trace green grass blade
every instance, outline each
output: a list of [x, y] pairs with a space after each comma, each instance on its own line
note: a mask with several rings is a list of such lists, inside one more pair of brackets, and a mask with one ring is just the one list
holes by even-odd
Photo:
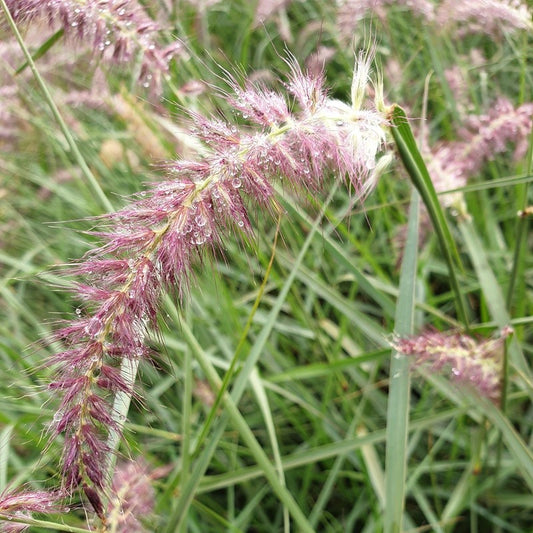
[[410, 178], [420, 194], [430, 217], [443, 255], [448, 267], [451, 286], [454, 293], [458, 318], [468, 330], [468, 316], [466, 303], [458, 282], [456, 270], [463, 270], [460, 259], [443, 211], [440, 204], [432, 182], [411, 130], [406, 114], [400, 106], [394, 104], [390, 116], [392, 126], [391, 131], [402, 162], [407, 171]]
[[[281, 457], [280, 448], [276, 434], [274, 417], [270, 407], [267, 395], [263, 383], [260, 378], [256, 367], [250, 377], [250, 384], [258, 403], [264, 418], [267, 431], [272, 450], [272, 454], [281, 485], [286, 487], [284, 472]], [[290, 527], [288, 509], [285, 507], [283, 511], [284, 517], [284, 531], [290, 531]]]
[[[62, 28], [57, 31], [42, 44], [35, 52], [32, 56], [33, 61], [37, 60], [45, 54], [64, 34], [64, 29]], [[19, 74], [23, 72], [29, 65], [27, 60], [23, 65], [16, 70], [15, 74]]]
[[[287, 277], [272, 308], [269, 313], [265, 324], [256, 339], [248, 355], [245, 363], [240, 370], [231, 392], [231, 398], [236, 406], [248, 383], [249, 379], [275, 325], [278, 316], [289, 293], [291, 287], [297, 276], [298, 271], [322, 221], [327, 205], [331, 200], [336, 188], [334, 188], [320, 213], [316, 219], [298, 255], [293, 264], [292, 270]], [[188, 481], [182, 488], [181, 496], [173, 509], [166, 527], [166, 533], [173, 533], [185, 518], [188, 508], [194, 497], [195, 492], [208, 466], [212, 456], [228, 422], [228, 413], [224, 412], [218, 419], [214, 429], [195, 465]], [[276, 482], [280, 481], [276, 477]]]
[[[255, 437], [252, 431], [239, 411], [237, 406], [233, 400], [227, 393], [223, 395], [223, 404], [227, 417], [236, 428], [266, 478], [282, 503], [288, 510], [301, 531], [309, 533], [313, 533], [314, 530], [291, 494], [280, 480], [278, 473], [271, 463], [263, 449]], [[188, 325], [182, 321], [182, 330], [185, 338], [206, 375], [212, 387], [218, 390], [222, 383], [209, 359], [198, 343]], [[170, 523], [171, 531], [175, 531], [175, 525]]]
[[478, 406], [492, 423], [500, 430], [509, 452], [516, 462], [516, 470], [521, 475], [528, 486], [531, 492], [533, 492], [533, 454], [530, 448], [524, 441], [513, 426], [507, 417], [493, 404], [483, 398], [479, 398]]
[[[409, 427], [409, 400], [410, 386], [409, 363], [408, 359], [405, 355], [395, 352], [391, 356], [389, 395], [388, 399], [386, 439], [385, 505], [384, 528], [385, 533], [397, 533], [401, 532], [405, 500], [407, 439]], [[400, 277], [400, 289], [395, 322], [395, 333], [403, 336], [412, 334], [414, 322], [415, 294], [417, 267], [418, 232], [419, 222], [419, 194], [413, 191], [409, 216], [407, 240], [404, 252]]]
[[[471, 261], [473, 265], [481, 287], [483, 296], [485, 300], [490, 313], [497, 326], [501, 329], [510, 324], [511, 320], [506, 304], [506, 299], [501, 288], [500, 284], [496, 278], [491, 267], [481, 240], [471, 220], [464, 218], [459, 223], [459, 228]], [[513, 336], [508, 345], [508, 355], [511, 363], [527, 378], [526, 383], [531, 383], [532, 377], [531, 371], [528, 365], [521, 348], [515, 336]]]
[[37, 82], [41, 89], [54, 117], [58, 124], [66, 140], [73, 155], [89, 186], [104, 208], [109, 212], [114, 211], [113, 207], [100, 186], [96, 178], [90, 169], [80, 151], [67, 125], [57, 107], [47, 86], [36, 67], [36, 66], [13, 19], [7, 6], [5, 0], [0, 0], [0, 6], [4, 12], [7, 22], [16, 38], [30, 68]]

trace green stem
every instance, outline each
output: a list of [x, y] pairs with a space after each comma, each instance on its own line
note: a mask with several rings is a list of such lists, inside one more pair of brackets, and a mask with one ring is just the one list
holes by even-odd
[[[185, 484], [188, 480], [191, 460], [190, 452], [191, 448], [191, 438], [192, 400], [193, 382], [192, 359], [191, 349], [187, 349], [184, 356], [184, 366], [183, 370], [184, 378], [183, 403], [183, 432], [182, 430], [183, 438], [181, 445], [180, 481]], [[187, 524], [183, 522], [180, 532], [185, 533], [187, 530]]]
[[5, 0], [0, 0], [0, 6], [4, 12], [8, 23], [16, 39], [37, 82], [41, 89], [54, 117], [59, 125], [74, 157], [83, 174], [96, 197], [99, 199], [106, 211], [111, 212], [114, 210], [111, 204], [84, 159], [70, 131], [62, 117], [43, 79], [37, 69], [35, 63], [24, 42], [15, 22], [12, 17]]
[[[119, 446], [122, 433], [131, 402], [131, 394], [126, 392], [118, 391], [115, 396], [112, 411], [112, 417], [116, 425], [116, 430], [110, 431], [107, 442], [107, 446], [109, 451], [107, 467], [108, 473], [107, 479], [111, 482], [116, 460], [116, 452]], [[140, 359], [123, 358], [120, 369], [120, 376], [123, 381], [132, 388], [135, 382]]]

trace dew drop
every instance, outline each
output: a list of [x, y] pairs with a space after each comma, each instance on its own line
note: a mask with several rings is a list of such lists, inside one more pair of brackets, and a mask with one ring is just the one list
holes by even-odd
[[240, 188], [242, 183], [240, 178], [237, 177], [233, 179], [231, 183], [233, 188], [237, 189]]
[[78, 22], [75, 21], [71, 23], [71, 26], [74, 27], [78, 26]]
[[76, 315], [80, 316], [82, 312], [81, 308], [76, 308], [75, 312], [76, 314]]
[[207, 221], [206, 221], [205, 217], [201, 215], [197, 215], [195, 218], [195, 221], [198, 227], [202, 227], [205, 226]]
[[244, 228], [244, 222], [243, 220], [239, 220], [237, 223], [238, 226], [242, 228], [243, 226]]

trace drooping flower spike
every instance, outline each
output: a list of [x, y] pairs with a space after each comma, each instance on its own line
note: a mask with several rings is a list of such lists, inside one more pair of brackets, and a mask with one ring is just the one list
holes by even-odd
[[7, 7], [16, 22], [23, 25], [37, 21], [44, 21], [54, 30], [62, 29], [67, 38], [89, 45], [94, 53], [109, 61], [117, 63], [130, 61], [139, 55], [141, 64], [139, 78], [145, 87], [158, 87], [161, 75], [168, 71], [169, 61], [183, 49], [180, 41], [176, 41], [166, 46], [161, 46], [158, 41], [158, 32], [162, 29], [146, 13], [138, 0], [6, 0]]
[[399, 352], [413, 357], [415, 366], [426, 366], [439, 373], [449, 373], [452, 380], [464, 386], [469, 386], [479, 394], [497, 403], [501, 394], [504, 339], [511, 331], [504, 331], [501, 337], [495, 339], [477, 340], [470, 336], [459, 332], [444, 333], [432, 330], [428, 330], [419, 335], [408, 338], [398, 338], [393, 343], [394, 348]]
[[74, 317], [55, 332], [54, 340], [63, 342], [64, 350], [52, 356], [51, 363], [58, 369], [50, 390], [62, 391], [63, 399], [50, 429], [53, 434], [64, 434], [65, 442], [62, 463], [64, 486], [69, 491], [82, 487], [97, 510], [102, 508], [97, 494], [105, 489], [109, 434], [121, 431], [111, 404], [116, 393], [133, 394], [132, 385], [122, 378], [119, 369], [122, 361], [149, 358], [151, 353], [146, 340], [157, 325], [157, 315], [162, 292], [171, 288], [183, 298], [191, 281], [191, 266], [205, 258], [204, 250], [221, 247], [228, 235], [235, 234], [245, 239], [252, 235], [249, 209], [267, 209], [275, 205], [276, 186], [281, 179], [295, 191], [317, 193], [328, 183], [328, 176], [334, 176], [352, 186], [358, 199], [367, 194], [390, 159], [390, 155], [381, 155], [386, 143], [387, 120], [376, 107], [362, 107], [372, 58], [369, 54], [358, 57], [355, 71], [351, 105], [329, 98], [323, 76], [306, 73], [293, 61], [286, 88], [290, 98], [247, 81], [243, 86], [234, 83], [226, 101], [252, 125], [244, 129], [223, 119], [193, 115], [193, 133], [205, 145], [205, 154], [196, 161], [177, 160], [167, 165], [168, 179], [140, 193], [123, 209], [100, 218], [100, 227], [95, 233], [104, 243], [90, 252], [66, 271], [77, 279], [72, 289], [76, 298], [82, 302]]
[[5, 520], [0, 522], [0, 531], [6, 533], [13, 533], [25, 531], [29, 525], [16, 521], [32, 518], [32, 513], [46, 514], [64, 512], [69, 511], [61, 502], [65, 495], [57, 491], [42, 491], [18, 490], [10, 491], [6, 490], [0, 496], [0, 519]]

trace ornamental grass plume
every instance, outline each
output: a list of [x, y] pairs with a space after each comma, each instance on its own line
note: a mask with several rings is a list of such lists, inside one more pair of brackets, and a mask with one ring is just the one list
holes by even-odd
[[352, 38], [356, 25], [367, 16], [372, 15], [377, 17], [382, 20], [386, 19], [386, 9], [395, 6], [403, 8], [420, 17], [428, 21], [432, 21], [435, 15], [433, 3], [429, 0], [338, 0], [337, 20], [341, 35], [347, 38]]
[[[475, 176], [487, 161], [493, 160], [497, 154], [507, 151], [510, 143], [515, 144], [514, 159], [519, 160], [524, 156], [527, 150], [529, 134], [533, 125], [533, 103], [527, 103], [515, 108], [509, 100], [500, 97], [491, 107], [488, 113], [477, 115], [469, 115], [465, 120], [463, 127], [459, 129], [458, 136], [460, 140], [442, 144], [434, 149], [428, 158], [428, 169], [437, 191], [442, 192], [453, 189], [464, 187], [469, 179]], [[462, 201], [461, 192], [453, 195], [446, 195], [441, 198], [447, 207], [458, 207]]]
[[230, 78], [231, 93], [224, 95], [229, 105], [249, 123], [249, 128], [239, 127], [220, 117], [206, 117], [194, 113], [192, 134], [205, 145], [204, 155], [193, 161], [177, 160], [167, 164], [168, 178], [137, 194], [129, 206], [99, 218], [100, 227], [91, 233], [104, 242], [67, 269], [66, 274], [77, 278], [71, 290], [81, 303], [74, 317], [56, 331], [51, 340], [63, 343], [64, 349], [54, 354], [50, 362], [58, 371], [48, 389], [62, 393], [62, 400], [50, 429], [52, 435], [64, 434], [62, 462], [63, 486], [68, 493], [81, 487], [100, 516], [105, 511], [101, 496], [105, 492], [111, 436], [120, 433], [121, 427], [112, 406], [115, 394], [133, 394], [133, 384], [124, 379], [119, 369], [123, 362], [150, 358], [151, 351], [147, 343], [151, 330], [157, 330], [157, 315], [163, 290], [170, 290], [183, 299], [191, 282], [191, 265], [202, 261], [208, 251], [222, 248], [227, 235], [233, 233], [246, 240], [252, 235], [249, 211], [255, 205], [262, 210], [279, 211], [275, 198], [276, 184], [281, 181], [299, 193], [316, 194], [324, 188], [332, 174], [352, 186], [356, 198], [361, 199], [370, 191], [392, 156], [381, 154], [386, 142], [387, 120], [378, 109], [383, 107], [381, 90], [378, 83], [374, 107], [364, 107], [366, 89], [370, 79], [371, 54], [360, 53], [356, 62], [351, 94], [351, 105], [329, 98], [322, 73], [314, 75], [302, 71], [294, 61], [289, 61], [290, 75], [285, 87], [296, 108], [281, 94], [248, 81], [241, 85]]
[[479, 394], [498, 404], [501, 393], [504, 338], [510, 333], [505, 331], [499, 339], [477, 340], [468, 335], [457, 332], [447, 333], [429, 330], [417, 336], [397, 339], [393, 342], [394, 348], [399, 352], [409, 356], [413, 356], [415, 366], [427, 366], [436, 373], [449, 372], [451, 379], [459, 384], [470, 386]]
[[517, 0], [470, 0], [466, 1], [444, 0], [438, 7], [436, 18], [437, 24], [442, 27], [448, 27], [452, 25], [458, 26], [458, 36], [474, 33], [483, 33], [495, 37], [500, 37], [503, 31], [523, 30], [532, 29], [532, 16], [527, 3]]
[[61, 492], [55, 491], [4, 491], [0, 496], [0, 518], [8, 520], [0, 522], [0, 531], [4, 533], [12, 533], [24, 531], [30, 526], [16, 520], [31, 519], [31, 513], [49, 514], [54, 513], [65, 512], [69, 510], [60, 503], [64, 496]]
[[118, 533], [146, 533], [152, 531], [144, 526], [148, 521], [155, 508], [155, 492], [152, 482], [168, 473], [169, 467], [164, 467], [152, 470], [141, 458], [121, 463], [117, 467], [114, 474], [111, 489], [112, 496], [109, 501], [107, 513], [107, 520], [109, 529]]
[[111, 497], [108, 504], [107, 515], [108, 528], [117, 533], [143, 533], [151, 531], [143, 526], [149, 519], [155, 508], [155, 492], [152, 485], [155, 480], [165, 475], [169, 471], [168, 467], [158, 468], [153, 470], [139, 457], [138, 459], [120, 463], [116, 468], [111, 487]]
[[141, 4], [134, 0], [6, 0], [7, 7], [16, 23], [24, 25], [31, 23], [44, 21], [54, 30], [62, 30], [68, 39], [89, 45], [95, 53], [105, 60], [117, 63], [128, 62], [135, 57], [140, 57], [140, 69], [139, 78], [144, 87], [159, 87], [161, 75], [168, 71], [169, 61], [183, 49], [180, 41], [176, 41], [166, 46], [160, 46], [158, 42], [159, 25], [147, 15]]

